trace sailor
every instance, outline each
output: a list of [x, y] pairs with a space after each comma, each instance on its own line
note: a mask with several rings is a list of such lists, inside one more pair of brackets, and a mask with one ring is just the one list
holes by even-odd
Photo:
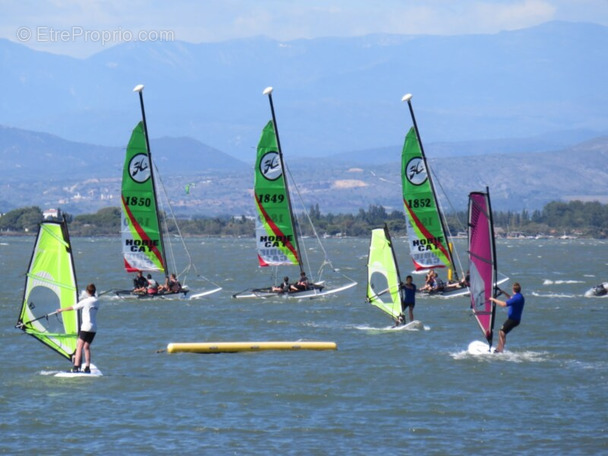
[[141, 271], [138, 271], [136, 276], [133, 280], [134, 287], [133, 292], [136, 293], [146, 293], [148, 282], [146, 278], [143, 275]]
[[287, 292], [290, 290], [289, 277], [285, 276], [283, 281], [280, 285], [272, 287], [272, 291], [281, 293], [283, 292]]
[[147, 290], [147, 294], [150, 295], [154, 295], [158, 294], [158, 283], [152, 278], [151, 274], [147, 274], [147, 283], [148, 281]]
[[301, 271], [299, 280], [295, 284], [291, 285], [290, 290], [293, 291], [303, 291], [308, 289], [309, 287], [309, 281], [304, 271]]
[[175, 273], [172, 273], [168, 281], [168, 292], [175, 293], [177, 293], [181, 291], [182, 287], [180, 283], [177, 279]]

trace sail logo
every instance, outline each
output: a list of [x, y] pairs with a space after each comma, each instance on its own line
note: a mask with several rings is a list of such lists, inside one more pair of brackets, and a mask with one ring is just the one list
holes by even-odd
[[408, 161], [405, 170], [405, 175], [408, 181], [413, 185], [417, 186], [421, 185], [425, 183], [427, 179], [427, 171], [424, 162], [421, 157], [414, 157]]
[[259, 170], [264, 177], [268, 180], [273, 181], [281, 177], [282, 173], [282, 169], [278, 152], [272, 151], [263, 155], [259, 163]]
[[148, 180], [151, 176], [149, 159], [147, 154], [140, 153], [135, 155], [129, 162], [129, 175], [134, 181], [138, 183], [142, 183]]

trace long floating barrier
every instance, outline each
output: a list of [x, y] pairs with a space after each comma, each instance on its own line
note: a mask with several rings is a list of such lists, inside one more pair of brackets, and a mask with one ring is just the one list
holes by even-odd
[[218, 342], [196, 343], [171, 343], [167, 345], [167, 353], [178, 353], [182, 352], [197, 353], [225, 353], [273, 350], [336, 350], [338, 345], [334, 342], [296, 341], [275, 341], [271, 342]]

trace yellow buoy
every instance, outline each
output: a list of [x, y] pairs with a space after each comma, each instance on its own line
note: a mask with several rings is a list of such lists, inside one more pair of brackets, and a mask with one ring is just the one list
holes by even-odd
[[185, 352], [194, 353], [216, 353], [239, 352], [255, 351], [276, 350], [336, 350], [337, 346], [335, 342], [301, 341], [275, 341], [273, 342], [216, 342], [194, 343], [170, 343], [167, 347], [167, 353], [174, 353]]

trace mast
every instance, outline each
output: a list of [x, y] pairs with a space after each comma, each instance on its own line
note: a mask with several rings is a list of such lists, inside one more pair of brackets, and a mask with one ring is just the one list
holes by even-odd
[[389, 231], [387, 224], [385, 223], [383, 228], [386, 238], [391, 249], [391, 251], [394, 263], [398, 281], [398, 283], [401, 283], [401, 277], [397, 260], [394, 247], [393, 244]]
[[439, 207], [439, 204], [435, 188], [430, 170], [428, 166], [427, 161], [416, 120], [411, 100], [413, 95], [408, 93], [402, 97], [402, 101], [407, 101], [408, 106], [411, 117], [423, 160], [425, 168], [427, 171], [427, 176], [429, 180], [431, 190], [433, 194], [433, 197], [436, 203], [442, 230], [447, 244], [449, 258], [456, 281], [458, 281], [458, 275], [451, 247], [450, 246], [448, 232], [442, 212]]
[[143, 99], [143, 93], [144, 85], [139, 83], [133, 90], [139, 94], [140, 105], [141, 109], [145, 140], [150, 169], [150, 176], [155, 198], [154, 197], [155, 210], [159, 231], [159, 236], [161, 245], [162, 257], [165, 275], [168, 275], [168, 266], [164, 244], [164, 237], [162, 231], [162, 227], [158, 205], [158, 202], [156, 196], [157, 194], [154, 176], [154, 168], [152, 160], [150, 145]]
[[[498, 288], [497, 283], [498, 275], [496, 247], [493, 219], [493, 215], [489, 191], [489, 187], [486, 185], [486, 190], [488, 210], [488, 214], [490, 234], [493, 271], [492, 276], [492, 297], [495, 298], [498, 296]], [[490, 331], [488, 340], [490, 348], [492, 346], [493, 336], [493, 330], [495, 321], [496, 305], [494, 301], [490, 301], [492, 302], [491, 314]]]
[[286, 172], [280, 141], [273, 102], [272, 95], [273, 87], [267, 87], [263, 92], [263, 94], [268, 96], [274, 128], [278, 151], [279, 158], [284, 178], [285, 189], [287, 197], [287, 201], [292, 221], [294, 232], [294, 238], [296, 250], [298, 253], [298, 264], [301, 272], [304, 272], [301, 255], [301, 251], [299, 247], [299, 241], [298, 230], [296, 226], [296, 221], [294, 220], [293, 211]]

